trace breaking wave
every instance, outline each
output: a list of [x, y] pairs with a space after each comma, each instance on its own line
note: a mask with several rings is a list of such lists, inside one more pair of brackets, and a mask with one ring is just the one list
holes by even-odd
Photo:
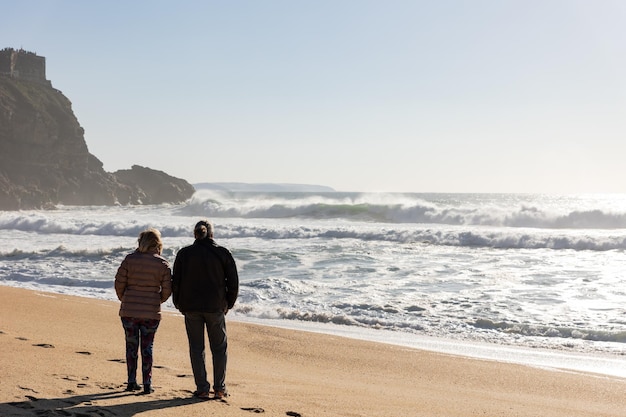
[[489, 330], [494, 330], [510, 334], [516, 334], [526, 336], [531, 336], [557, 338], [574, 339], [609, 342], [626, 343], [626, 332], [622, 331], [610, 331], [586, 329], [552, 326], [524, 324], [517, 323], [495, 322], [485, 319], [479, 319], [474, 322], [469, 324], [477, 328]]
[[179, 211], [187, 215], [205, 215], [216, 218], [287, 218], [342, 219], [353, 221], [396, 223], [462, 225], [556, 229], [615, 229], [626, 228], [626, 210], [616, 211], [595, 208], [583, 209], [577, 208], [575, 202], [568, 201], [570, 208], [561, 208], [542, 207], [531, 199], [505, 200], [506, 205], [494, 203], [495, 199], [486, 198], [460, 202], [457, 198], [428, 195], [421, 198], [417, 195], [380, 195], [340, 194], [336, 196], [303, 196], [299, 198], [278, 197], [274, 195], [240, 198], [208, 192], [199, 192]]
[[[219, 223], [219, 238], [298, 239], [343, 239], [482, 248], [580, 250], [602, 251], [626, 249], [626, 199], [573, 198], [549, 199], [544, 196], [510, 195], [409, 194], [405, 195], [338, 193], [319, 194], [297, 193], [236, 194], [204, 191], [196, 193], [186, 204], [168, 206], [151, 206], [124, 208], [65, 208], [57, 211], [3, 212], [0, 216], [0, 230], [22, 231], [27, 239], [31, 233], [47, 235], [57, 234], [136, 237], [145, 228], [155, 226], [167, 237], [188, 237], [190, 232], [189, 218], [209, 217]], [[0, 256], [17, 256], [9, 253], [0, 253]], [[271, 219], [292, 220], [278, 222]]]
[[[621, 230], [613, 231], [560, 230], [480, 227], [475, 226], [397, 225], [372, 225], [355, 227], [349, 224], [329, 225], [310, 227], [296, 224], [288, 226], [278, 226], [274, 227], [236, 222], [220, 225], [219, 235], [221, 239], [253, 238], [264, 239], [351, 239], [371, 241], [396, 242], [406, 244], [420, 244], [485, 248], [520, 249], [588, 250], [595, 251], [622, 250], [626, 249], [626, 235]], [[17, 229], [25, 231], [36, 231], [41, 234], [60, 233], [81, 235], [85, 233], [82, 225], [64, 225], [62, 229], [53, 226], [54, 220], [42, 221], [22, 219], [20, 222], [4, 223], [0, 219], [0, 229]], [[136, 236], [142, 228], [133, 225], [125, 226], [122, 221], [118, 224], [109, 223], [90, 226], [90, 232], [95, 235], [106, 235], [111, 230], [115, 230], [114, 236]], [[92, 253], [84, 249], [73, 251], [61, 246], [50, 250], [45, 256], [103, 256], [102, 250], [97, 250]], [[189, 235], [188, 226], [161, 228], [162, 235], [185, 237]], [[30, 256], [34, 254], [23, 254], [17, 251], [0, 252], [0, 257], [11, 257]], [[132, 248], [106, 249], [126, 251]]]

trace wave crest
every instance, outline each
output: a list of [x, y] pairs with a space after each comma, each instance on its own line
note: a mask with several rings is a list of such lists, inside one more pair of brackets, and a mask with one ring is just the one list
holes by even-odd
[[342, 219], [353, 221], [363, 221], [393, 223], [434, 224], [476, 226], [517, 227], [552, 229], [615, 229], [626, 228], [626, 212], [595, 208], [580, 210], [575, 203], [568, 202], [569, 208], [556, 209], [539, 201], [499, 201], [494, 198], [463, 201], [452, 198], [421, 198], [415, 196], [358, 194], [352, 195], [340, 194], [336, 196], [322, 195], [277, 196], [271, 195], [240, 196], [222, 193], [203, 191], [195, 194], [188, 204], [180, 209], [181, 213], [189, 215], [206, 215], [217, 218], [287, 218]]

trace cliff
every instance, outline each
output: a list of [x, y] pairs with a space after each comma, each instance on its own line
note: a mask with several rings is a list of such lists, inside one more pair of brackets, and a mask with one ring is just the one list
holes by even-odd
[[162, 172], [136, 166], [129, 170], [108, 173], [104, 171], [102, 162], [89, 152], [84, 137], [84, 131], [72, 111], [71, 102], [48, 82], [44, 83], [15, 77], [0, 73], [0, 210], [36, 209], [53, 207], [58, 204], [69, 205], [94, 205], [176, 203], [184, 201], [193, 195], [195, 189], [187, 181], [172, 177]]

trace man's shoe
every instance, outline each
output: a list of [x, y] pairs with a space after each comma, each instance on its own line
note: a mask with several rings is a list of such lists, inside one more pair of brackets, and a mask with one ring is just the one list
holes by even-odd
[[129, 382], [126, 387], [125, 391], [137, 391], [143, 389], [135, 382]]
[[145, 384], [143, 390], [143, 394], [149, 394], [154, 392], [154, 389], [151, 388], [151, 384]]
[[217, 399], [222, 399], [226, 397], [228, 397], [229, 394], [224, 390], [216, 390], [214, 394], [214, 398]]
[[200, 399], [204, 400], [208, 400], [210, 398], [209, 396], [209, 392], [207, 391], [195, 391], [193, 394], [194, 397]]

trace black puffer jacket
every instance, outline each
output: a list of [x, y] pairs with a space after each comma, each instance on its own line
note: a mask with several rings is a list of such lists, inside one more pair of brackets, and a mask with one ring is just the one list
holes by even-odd
[[173, 301], [175, 306], [183, 313], [188, 312], [220, 312], [233, 307], [238, 295], [239, 280], [235, 262], [229, 250], [219, 245], [211, 238], [196, 239], [193, 245], [182, 248], [178, 253], [174, 262], [172, 278]]

